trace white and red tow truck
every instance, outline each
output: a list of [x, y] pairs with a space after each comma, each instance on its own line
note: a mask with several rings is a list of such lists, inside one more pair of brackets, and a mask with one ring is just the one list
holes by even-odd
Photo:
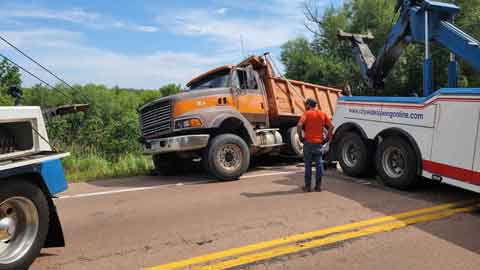
[[[480, 71], [480, 42], [461, 30], [453, 24], [453, 19], [460, 9], [454, 4], [431, 1], [410, 1], [398, 0], [397, 9], [400, 13], [399, 20], [389, 35], [388, 41], [381, 50], [378, 57], [374, 57], [365, 41], [372, 35], [357, 35], [339, 31], [339, 38], [350, 40], [363, 77], [372, 88], [382, 86], [385, 78], [407, 44], [413, 42], [425, 44], [425, 56], [423, 85], [424, 97], [343, 97], [339, 99], [333, 121], [336, 128], [331, 148], [334, 158], [339, 162], [345, 174], [352, 176], [360, 176], [378, 174], [387, 185], [401, 189], [407, 189], [415, 186], [423, 179], [430, 179], [480, 193], [480, 88], [456, 88], [458, 62], [454, 59], [459, 56], [476, 69]], [[449, 83], [448, 87], [432, 92], [432, 62], [429, 49], [430, 42], [435, 42], [451, 50], [450, 61], [448, 69]]]

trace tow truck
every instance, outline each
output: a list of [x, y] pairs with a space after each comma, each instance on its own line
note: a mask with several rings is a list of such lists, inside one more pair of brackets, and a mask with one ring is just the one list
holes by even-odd
[[[60, 220], [53, 199], [55, 195], [66, 190], [68, 186], [60, 159], [67, 157], [69, 153], [57, 151], [50, 145], [44, 119], [79, 111], [86, 111], [88, 105], [68, 105], [44, 110], [36, 106], [0, 106], [0, 270], [27, 270], [41, 252], [41, 248], [64, 247], [65, 243]], [[16, 98], [15, 104], [19, 105], [20, 94], [18, 89], [11, 94]]]
[[[341, 97], [338, 101], [333, 121], [336, 128], [331, 147], [334, 158], [338, 160], [344, 173], [354, 177], [376, 174], [388, 185], [400, 189], [408, 189], [416, 186], [424, 179], [434, 180], [476, 192], [480, 192], [480, 88], [457, 88], [458, 63], [455, 58], [460, 57], [474, 68], [480, 71], [480, 42], [454, 25], [454, 19], [460, 10], [455, 4], [426, 0], [398, 0], [395, 11], [401, 13], [398, 20], [389, 34], [388, 39], [376, 58], [366, 43], [373, 35], [352, 34], [339, 31], [338, 38], [351, 41], [356, 61], [360, 66], [361, 74], [371, 88], [383, 87], [385, 79], [407, 45], [413, 43], [425, 44], [425, 55], [423, 71], [423, 97], [369, 97], [363, 96]], [[448, 87], [432, 92], [432, 60], [430, 54], [430, 42], [436, 42], [450, 51], [450, 62], [448, 68]]]

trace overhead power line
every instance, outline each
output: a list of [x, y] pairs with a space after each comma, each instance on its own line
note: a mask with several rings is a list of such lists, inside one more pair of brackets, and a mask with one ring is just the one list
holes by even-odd
[[[34, 63], [42, 69], [54, 77], [59, 81], [70, 88], [71, 89], [75, 91], [76, 89], [71, 85], [67, 82], [54, 73], [34, 59], [20, 49], [16, 46], [0, 35], [0, 40], [1, 40], [7, 44], [19, 53]], [[50, 85], [39, 78], [39, 77], [32, 74], [32, 73], [15, 63], [11, 60], [2, 55], [3, 57], [32, 76], [46, 84]], [[86, 103], [89, 103], [89, 98], [84, 95], [78, 91]], [[58, 88], [52, 87], [54, 89], [58, 91]], [[73, 95], [70, 97], [73, 98]]]
[[67, 98], [72, 98], [72, 96], [70, 96], [65, 93], [61, 90], [56, 87], [53, 86], [36, 75], [29, 71], [25, 68], [15, 62], [9, 58], [2, 54], [0, 54], [0, 57], [4, 58], [4, 59], [18, 68], [31, 76], [35, 78], [46, 85], [52, 89], [57, 91]]
[[4, 38], [5, 37], [0, 36], [0, 39], [13, 48], [18, 52], [33, 62], [45, 71], [47, 72], [58, 80], [63, 83], [69, 87], [74, 90], [73, 86], [72, 86], [68, 83], [52, 72], [37, 61], [25, 53], [17, 47]]

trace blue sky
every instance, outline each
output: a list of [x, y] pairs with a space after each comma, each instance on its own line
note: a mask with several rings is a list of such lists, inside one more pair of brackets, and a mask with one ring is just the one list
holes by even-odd
[[[215, 66], [239, 62], [243, 57], [240, 39], [244, 40], [244, 54], [260, 54], [269, 50], [278, 59], [281, 45], [292, 38], [309, 35], [303, 25], [303, 0], [210, 0], [204, 1], [182, 0], [175, 1], [153, 0], [136, 1], [112, 0], [72, 0], [66, 1], [54, 0], [2, 0], [0, 4], [0, 31], [2, 35], [72, 83], [98, 83], [113, 86], [155, 89], [169, 82], [184, 84], [192, 77]], [[1, 43], [0, 51], [38, 74], [49, 82], [56, 82], [17, 54]], [[338, 2], [334, 0], [317, 0], [321, 5]], [[29, 85], [36, 82], [24, 76], [25, 85]]]

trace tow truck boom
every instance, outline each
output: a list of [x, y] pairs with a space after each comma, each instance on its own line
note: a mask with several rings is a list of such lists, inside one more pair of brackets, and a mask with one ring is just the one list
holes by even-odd
[[451, 55], [449, 67], [449, 87], [456, 87], [457, 69], [456, 54], [462, 58], [476, 69], [480, 71], [480, 42], [454, 25], [454, 18], [459, 12], [459, 7], [453, 4], [426, 0], [398, 0], [396, 10], [400, 15], [398, 20], [389, 34], [387, 41], [380, 51], [377, 57], [373, 56], [365, 40], [374, 38], [370, 35], [364, 35], [350, 34], [339, 30], [338, 37], [342, 39], [350, 39], [356, 59], [361, 68], [362, 77], [366, 80], [369, 86], [375, 88], [383, 88], [385, 79], [388, 75], [407, 45], [411, 43], [425, 44], [424, 77], [424, 95], [428, 96], [433, 90], [432, 62], [430, 54], [430, 42], [435, 41], [451, 51]]

